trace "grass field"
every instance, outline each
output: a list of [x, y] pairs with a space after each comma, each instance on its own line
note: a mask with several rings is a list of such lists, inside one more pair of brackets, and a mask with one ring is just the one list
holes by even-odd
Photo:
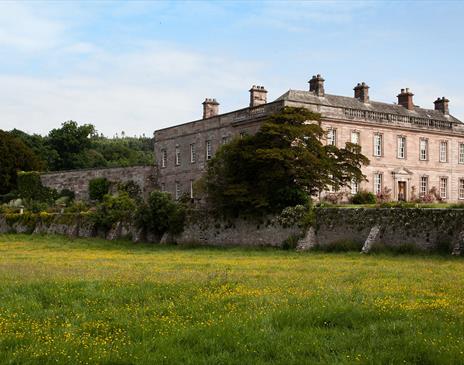
[[435, 256], [406, 256], [306, 253], [273, 250], [185, 248], [170, 246], [136, 245], [126, 242], [111, 243], [103, 240], [70, 240], [60, 237], [42, 237], [19, 235], [2, 235], [0, 239], [0, 364], [320, 364], [362, 363], [367, 364], [464, 364], [464, 259]]

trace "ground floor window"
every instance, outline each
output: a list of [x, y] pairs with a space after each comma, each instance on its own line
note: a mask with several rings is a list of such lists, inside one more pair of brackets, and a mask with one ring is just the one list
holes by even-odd
[[193, 184], [193, 180], [190, 180], [190, 198], [193, 199], [194, 197]]
[[351, 182], [351, 194], [353, 195], [357, 194], [359, 189], [358, 184], [359, 183], [355, 180], [357, 179], [353, 179]]
[[459, 179], [459, 199], [464, 199], [464, 179]]
[[439, 189], [440, 197], [443, 199], [447, 199], [448, 181], [449, 180], [445, 177], [443, 177], [441, 178], [440, 179]]
[[425, 196], [428, 192], [428, 177], [426, 176], [422, 176], [420, 182], [420, 189], [419, 194], [421, 197]]
[[376, 194], [380, 194], [382, 190], [382, 177], [383, 177], [381, 173], [375, 173], [374, 176], [374, 193]]
[[177, 201], [180, 197], [181, 193], [180, 185], [179, 182], [176, 182], [175, 185], [175, 198]]

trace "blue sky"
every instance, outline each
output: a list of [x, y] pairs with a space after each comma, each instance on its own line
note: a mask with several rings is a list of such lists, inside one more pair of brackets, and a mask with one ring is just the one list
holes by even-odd
[[18, 128], [29, 132], [44, 133], [68, 120], [95, 124], [98, 130], [109, 136], [122, 131], [129, 135], [152, 134], [154, 130], [201, 117], [201, 103], [205, 97], [216, 97], [221, 104], [219, 109], [224, 112], [247, 106], [249, 98], [248, 90], [252, 84], [264, 85], [269, 91], [269, 99], [275, 99], [289, 89], [308, 89], [307, 81], [313, 74], [320, 73], [326, 78], [326, 93], [352, 95], [352, 89], [357, 82], [366, 81], [370, 87], [371, 99], [395, 103], [399, 89], [409, 87], [415, 94], [415, 104], [431, 109], [437, 96], [448, 96], [452, 114], [464, 121], [464, 75], [463, 71], [464, 45], [464, 2], [405, 2], [351, 2], [347, 1], [303, 2], [194, 1], [190, 2], [91, 2], [4, 2], [0, 4], [0, 129]]

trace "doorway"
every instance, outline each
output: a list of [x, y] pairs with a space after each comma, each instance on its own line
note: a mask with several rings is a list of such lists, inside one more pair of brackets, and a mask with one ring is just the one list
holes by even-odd
[[404, 181], [399, 181], [398, 184], [398, 201], [406, 201], [406, 182]]

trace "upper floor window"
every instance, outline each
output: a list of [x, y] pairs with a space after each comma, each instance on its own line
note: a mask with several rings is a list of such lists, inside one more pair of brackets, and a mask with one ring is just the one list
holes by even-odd
[[441, 177], [440, 179], [439, 192], [441, 198], [443, 199], [447, 199], [448, 183], [448, 178], [444, 177]]
[[404, 136], [398, 136], [397, 141], [397, 157], [401, 159], [405, 159], [406, 157], [406, 137]]
[[380, 157], [383, 153], [383, 138], [382, 134], [375, 134], [374, 137], [374, 156]]
[[191, 163], [195, 163], [196, 161], [196, 150], [195, 143], [191, 143], [193, 144], [190, 144], [190, 159]]
[[327, 144], [329, 145], [336, 146], [336, 129], [331, 128], [328, 130], [327, 137]]
[[428, 177], [426, 176], [421, 176], [420, 185], [420, 189], [419, 194], [422, 198], [423, 197], [428, 193]]
[[166, 149], [162, 149], [164, 150], [161, 150], [161, 167], [165, 168], [167, 165], [167, 153]]
[[376, 194], [380, 194], [382, 191], [382, 179], [383, 177], [381, 173], [375, 173], [374, 176], [374, 193]]
[[448, 142], [446, 141], [442, 141], [440, 142], [439, 153], [439, 161], [442, 162], [447, 162], [448, 148]]
[[180, 152], [180, 148], [178, 147], [176, 147], [175, 152], [175, 164], [176, 166], [180, 165], [181, 162], [180, 157], [181, 159]]
[[464, 143], [459, 143], [459, 160], [458, 158], [459, 163], [463, 164], [464, 162]]
[[206, 143], [206, 160], [210, 160], [212, 157], [212, 145], [211, 140], [207, 140]]
[[420, 139], [419, 148], [419, 159], [422, 160], [428, 160], [428, 140], [424, 138], [422, 138]]
[[351, 143], [356, 144], [360, 144], [360, 132], [356, 131], [352, 131], [351, 134]]

